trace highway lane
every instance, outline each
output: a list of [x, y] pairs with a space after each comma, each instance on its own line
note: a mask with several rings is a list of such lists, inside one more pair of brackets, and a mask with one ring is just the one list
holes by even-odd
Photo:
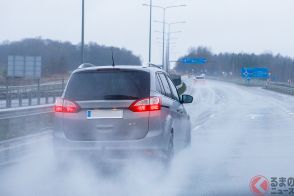
[[[194, 91], [194, 95], [198, 104], [188, 106], [194, 123], [193, 138], [193, 144], [191, 149], [185, 153], [190, 154], [187, 167], [192, 165], [197, 169], [189, 169], [189, 177], [185, 177], [188, 181], [185, 185], [190, 192], [206, 193], [210, 194], [215, 193], [219, 193], [250, 194], [249, 183], [250, 179], [257, 175], [262, 175], [268, 178], [273, 177], [291, 177], [291, 173], [294, 160], [291, 154], [294, 149], [293, 141], [294, 137], [294, 97], [276, 93], [259, 88], [247, 87], [224, 83], [209, 81], [207, 85], [199, 87], [195, 86]], [[197, 123], [203, 121], [203, 116], [208, 116], [201, 125]]]
[[293, 177], [294, 156], [292, 156], [294, 148], [294, 97], [280, 94], [255, 87], [246, 87], [222, 82], [208, 81], [204, 84], [195, 84], [191, 79], [186, 79], [188, 90], [195, 98], [195, 103], [187, 106], [192, 122], [192, 144], [190, 148], [177, 155], [168, 172], [163, 172], [162, 169], [151, 163], [145, 162], [138, 164], [131, 162], [116, 175], [106, 176], [80, 160], [73, 160], [72, 165], [64, 171], [56, 170], [51, 150], [51, 144], [50, 140], [31, 146], [31, 151], [26, 151], [29, 158], [21, 163], [1, 168], [0, 175], [0, 195], [110, 195], [214, 195], [251, 195], [249, 184], [251, 178], [257, 175], [262, 175], [268, 178], [275, 177]]

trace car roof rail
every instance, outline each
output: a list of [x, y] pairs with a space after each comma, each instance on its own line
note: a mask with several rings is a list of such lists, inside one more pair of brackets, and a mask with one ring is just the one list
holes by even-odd
[[95, 67], [96, 66], [90, 63], [84, 63], [82, 64], [77, 68], [80, 69], [91, 67]]
[[161, 69], [162, 69], [162, 66], [150, 63], [149, 66], [155, 67]]

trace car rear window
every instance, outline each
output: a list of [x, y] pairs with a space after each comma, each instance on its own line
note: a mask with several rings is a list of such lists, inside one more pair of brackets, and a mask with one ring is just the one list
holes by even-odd
[[92, 100], [134, 100], [150, 96], [150, 75], [148, 72], [133, 70], [124, 70], [109, 69], [105, 70], [101, 70], [78, 72], [73, 74], [69, 82], [65, 92], [64, 97], [71, 100], [81, 101]]

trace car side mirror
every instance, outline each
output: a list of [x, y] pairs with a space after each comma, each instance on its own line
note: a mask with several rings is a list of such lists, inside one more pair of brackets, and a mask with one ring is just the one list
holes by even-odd
[[184, 93], [181, 97], [181, 103], [184, 103], [182, 104], [187, 103], [192, 103], [193, 101], [193, 96], [185, 94]]

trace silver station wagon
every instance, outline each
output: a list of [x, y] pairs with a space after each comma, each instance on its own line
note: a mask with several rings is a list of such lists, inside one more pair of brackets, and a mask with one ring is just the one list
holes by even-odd
[[140, 157], [158, 159], [165, 161], [171, 160], [175, 151], [182, 149], [189, 145], [191, 141], [191, 133], [190, 118], [184, 107], [184, 103], [192, 103], [193, 97], [189, 95], [183, 95], [179, 96], [176, 88], [169, 76], [165, 71], [157, 67], [131, 66], [95, 66], [87, 64], [83, 64], [71, 74], [69, 81], [61, 97], [56, 99], [55, 108], [54, 146], [55, 152], [59, 156], [64, 156], [69, 153], [79, 153], [82, 155], [89, 154], [103, 161], [110, 160], [121, 160], [139, 156]]

